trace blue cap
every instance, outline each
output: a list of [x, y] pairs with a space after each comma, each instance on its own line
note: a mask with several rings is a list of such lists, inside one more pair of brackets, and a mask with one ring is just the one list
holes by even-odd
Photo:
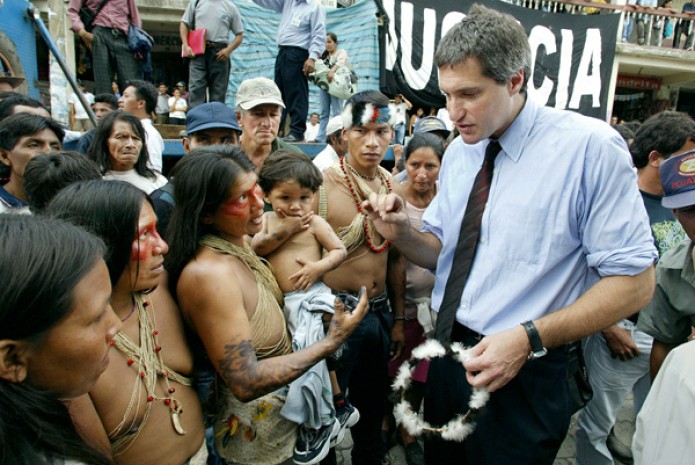
[[232, 129], [241, 132], [235, 112], [226, 105], [219, 102], [211, 102], [198, 105], [189, 111], [186, 116], [186, 128], [187, 134], [191, 134], [200, 131], [213, 128], [223, 128]]
[[449, 136], [450, 132], [442, 120], [436, 117], [432, 116], [426, 116], [418, 119], [413, 129], [413, 133], [433, 132], [440, 131], [444, 133], [445, 137]]
[[664, 192], [662, 199], [662, 204], [665, 208], [674, 209], [687, 207], [695, 205], [695, 151], [690, 151], [668, 158], [660, 167], [660, 177]]

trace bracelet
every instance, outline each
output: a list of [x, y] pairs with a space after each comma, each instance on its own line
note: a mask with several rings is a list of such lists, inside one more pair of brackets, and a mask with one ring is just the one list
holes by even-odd
[[406, 319], [406, 317], [404, 316], [395, 316], [393, 317], [394, 321], [402, 321], [400, 320], [405, 321]]

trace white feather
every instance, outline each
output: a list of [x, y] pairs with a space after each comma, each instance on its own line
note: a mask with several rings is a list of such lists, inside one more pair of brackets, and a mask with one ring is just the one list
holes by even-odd
[[428, 360], [432, 358], [441, 357], [447, 353], [445, 349], [438, 341], [433, 339], [430, 339], [413, 349], [412, 354], [413, 357], [420, 360]]
[[473, 432], [475, 425], [471, 423], [466, 423], [460, 422], [458, 416], [457, 418], [448, 423], [441, 434], [442, 439], [450, 441], [462, 442], [468, 436]]
[[406, 361], [400, 365], [398, 373], [392, 385], [393, 390], [403, 390], [407, 389], [410, 385], [412, 374], [415, 368], [411, 368], [409, 363]]
[[489, 399], [489, 392], [483, 389], [476, 388], [473, 391], [470, 399], [468, 404], [471, 409], [478, 409], [482, 407], [486, 404]]
[[346, 104], [341, 114], [341, 118], [343, 122], [344, 130], [348, 130], [352, 128], [353, 117], [352, 112], [352, 104]]

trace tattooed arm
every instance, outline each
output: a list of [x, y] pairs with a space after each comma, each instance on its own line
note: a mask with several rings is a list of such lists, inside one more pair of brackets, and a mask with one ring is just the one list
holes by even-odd
[[[367, 298], [363, 298], [357, 308], [351, 313], [344, 311], [342, 306], [336, 304], [336, 310], [327, 335], [324, 339], [304, 349], [287, 355], [259, 360], [251, 343], [251, 327], [249, 321], [255, 310], [258, 299], [256, 283], [252, 274], [238, 259], [204, 249], [183, 270], [177, 286], [179, 302], [186, 319], [200, 338], [218, 373], [235, 396], [242, 401], [250, 401], [278, 389], [297, 378], [317, 362], [334, 352], [357, 326], [367, 310]], [[277, 341], [281, 332], [287, 331], [283, 320], [277, 328]]]

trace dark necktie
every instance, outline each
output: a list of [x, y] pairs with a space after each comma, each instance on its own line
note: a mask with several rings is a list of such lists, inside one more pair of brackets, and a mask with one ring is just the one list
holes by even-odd
[[499, 142], [491, 139], [486, 149], [483, 163], [475, 179], [467, 204], [454, 254], [451, 270], [446, 285], [442, 302], [438, 314], [435, 331], [435, 338], [442, 342], [449, 342], [457, 310], [460, 305], [463, 289], [469, 274], [474, 257], [478, 241], [483, 214], [489, 195], [493, 173], [495, 159], [501, 149]]

